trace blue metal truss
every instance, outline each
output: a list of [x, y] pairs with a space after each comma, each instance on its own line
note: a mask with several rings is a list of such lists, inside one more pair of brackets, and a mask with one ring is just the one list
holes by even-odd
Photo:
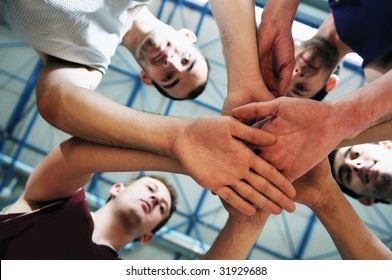
[[[13, 179], [21, 169], [26, 173], [30, 173], [34, 166], [26, 167], [23, 163], [22, 152], [27, 150], [41, 157], [45, 156], [50, 150], [38, 145], [31, 141], [31, 134], [36, 124], [42, 121], [35, 106], [34, 90], [38, 74], [42, 66], [42, 62], [36, 57], [29, 64], [33, 64], [31, 74], [27, 79], [19, 76], [18, 72], [13, 73], [9, 72], [5, 64], [4, 69], [0, 69], [0, 90], [4, 91], [2, 85], [10, 81], [24, 85], [22, 92], [18, 94], [19, 98], [7, 120], [0, 120], [0, 195], [9, 189]], [[173, 250], [173, 259], [198, 257], [200, 253], [206, 251], [211, 243], [203, 233], [206, 228], [216, 233], [221, 229], [221, 225], [211, 222], [209, 217], [226, 212], [218, 202], [215, 207], [205, 207], [208, 199], [211, 195], [207, 190], [201, 189], [196, 204], [192, 203], [183, 188], [178, 187], [181, 202], [183, 207], [176, 212], [179, 222], [171, 223], [157, 234], [156, 240], [160, 244]], [[289, 223], [292, 217], [285, 213], [273, 218], [281, 224], [281, 228], [289, 250], [283, 251], [270, 245], [261, 238], [255, 245], [248, 259], [257, 258], [257, 253], [262, 251], [267, 258], [276, 259], [320, 259], [339, 258], [338, 252], [333, 250], [315, 255], [311, 255], [306, 253], [310, 240], [314, 234], [314, 228], [319, 222], [314, 214], [310, 211], [303, 214], [305, 221], [300, 238], [293, 235], [293, 225]], [[192, 29], [198, 35], [204, 32], [203, 25], [206, 19], [211, 19], [212, 14], [207, 3], [187, 0], [161, 0], [159, 5], [157, 17], [170, 24], [175, 20], [179, 20], [182, 26]], [[129, 86], [129, 93], [124, 105], [131, 107], [137, 107], [137, 100], [143, 100], [143, 110], [154, 111], [151, 101], [153, 97], [148, 94], [132, 62], [118, 51], [115, 57], [121, 61], [121, 65], [112, 64], [108, 70], [116, 74], [116, 78], [104, 79], [100, 87], [108, 87], [113, 85], [124, 84]], [[100, 173], [95, 175], [86, 187], [92, 208], [98, 208], [105, 202], [103, 187], [116, 182], [110, 174]], [[216, 97], [214, 102], [205, 101], [202, 97], [190, 102], [195, 106], [203, 108], [212, 114], [220, 114], [220, 109], [224, 101], [226, 89], [211, 77], [207, 93]], [[368, 224], [371, 229], [379, 233], [385, 243], [391, 246], [392, 240], [392, 227], [390, 221], [376, 205], [370, 209], [383, 221], [384, 227]], [[223, 58], [209, 57], [209, 49], [221, 46], [219, 37], [215, 37], [199, 44], [199, 48], [205, 53], [212, 67], [220, 68], [222, 72], [226, 71]], [[201, 250], [196, 251], [185, 250], [180, 246], [167, 245], [167, 236], [171, 234], [178, 235]], [[342, 65], [353, 73], [340, 82], [340, 87], [344, 87], [346, 82], [358, 75], [362, 77], [358, 86], [362, 86], [364, 82], [361, 68], [347, 63]], [[22, 42], [0, 42], [0, 51], [16, 47], [28, 47]], [[162, 110], [156, 113], [171, 115], [176, 105], [176, 101], [168, 101]], [[198, 15], [198, 20], [194, 26], [189, 26], [186, 15], [190, 11]], [[1, 195], [0, 208], [14, 201], [16, 197]], [[131, 243], [120, 252], [127, 253], [138, 247], [139, 243]], [[181, 185], [179, 175], [172, 174], [172, 180], [177, 186]], [[304, 18], [302, 22], [307, 23], [310, 19]], [[8, 102], [1, 97], [1, 102]], [[301, 22], [301, 17], [296, 19]]]

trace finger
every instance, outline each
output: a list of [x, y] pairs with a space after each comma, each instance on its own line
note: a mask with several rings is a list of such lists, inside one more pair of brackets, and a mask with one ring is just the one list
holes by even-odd
[[280, 207], [284, 209], [288, 212], [294, 212], [296, 207], [294, 202], [281, 191], [277, 187], [267, 180], [256, 173], [250, 172], [250, 173], [246, 181], [255, 188], [255, 190], [264, 195], [265, 197], [273, 202]]
[[251, 165], [252, 170], [263, 177], [274, 185], [281, 190], [284, 194], [290, 198], [292, 198], [296, 195], [295, 189], [289, 179], [280, 172], [274, 167], [258, 156], [255, 155], [254, 160], [254, 164]]
[[284, 96], [288, 87], [290, 83], [291, 82], [294, 65], [290, 65], [289, 66], [284, 68], [281, 73], [281, 77], [278, 89], [279, 96]]
[[259, 192], [253, 187], [246, 182], [244, 181], [240, 181], [231, 187], [235, 190], [236, 194], [237, 193], [243, 198], [251, 203], [256, 206], [274, 214], [280, 214], [282, 211], [282, 207], [281, 207], [261, 193]]
[[274, 135], [258, 128], [246, 125], [238, 121], [236, 121], [232, 127], [232, 135], [235, 137], [253, 144], [258, 145], [271, 145], [275, 143], [276, 139]]
[[247, 215], [253, 215], [257, 212], [254, 206], [242, 198], [234, 191], [230, 188], [231, 187], [226, 186], [224, 187], [218, 188], [215, 192], [218, 196], [229, 204], [236, 209], [241, 212]]
[[276, 116], [277, 106], [279, 103], [275, 99], [271, 101], [258, 102], [250, 103], [233, 109], [231, 113], [231, 114], [234, 118], [247, 120], [262, 117], [272, 116]]

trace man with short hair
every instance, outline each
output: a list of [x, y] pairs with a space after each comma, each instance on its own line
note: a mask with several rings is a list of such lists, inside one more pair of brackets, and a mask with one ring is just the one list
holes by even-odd
[[[58, 146], [43, 159], [28, 179], [25, 190], [15, 203], [5, 208], [0, 216], [0, 259], [119, 259], [118, 251], [129, 243], [137, 240], [144, 244], [150, 242], [155, 232], [165, 224], [176, 209], [177, 194], [172, 185], [160, 177], [147, 175], [124, 184], [116, 183], [109, 190], [111, 198], [106, 204], [94, 212], [90, 213], [83, 188], [95, 172], [119, 172], [149, 170], [185, 173], [179, 162], [171, 158], [144, 151], [120, 148], [96, 144], [72, 137]], [[260, 208], [254, 216], [245, 215], [227, 205], [229, 212], [229, 218], [223, 230], [204, 258], [209, 259], [217, 258], [244, 259], [258, 237], [269, 214]]]
[[326, 39], [316, 34], [315, 36], [305, 41], [296, 43], [295, 52], [295, 64], [292, 78], [285, 95], [291, 97], [310, 98], [318, 101], [323, 100], [328, 93], [335, 88], [339, 80], [338, 73], [339, 54], [336, 46]]
[[340, 148], [330, 153], [329, 158], [333, 175], [343, 192], [356, 199], [361, 203], [365, 205], [373, 205], [374, 203], [381, 202], [390, 204], [392, 201], [392, 146], [390, 141], [381, 141], [376, 143], [368, 143]]

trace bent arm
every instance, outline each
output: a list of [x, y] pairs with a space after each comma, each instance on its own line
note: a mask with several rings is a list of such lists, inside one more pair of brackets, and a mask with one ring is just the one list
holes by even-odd
[[116, 102], [93, 90], [95, 85], [99, 83], [100, 74], [93, 70], [89, 70], [82, 66], [61, 61], [48, 61], [42, 69], [37, 82], [37, 102], [40, 113], [48, 122], [61, 130], [78, 137], [90, 141], [110, 145], [148, 150], [169, 155], [175, 137], [185, 125], [186, 120], [147, 113], [130, 108]]

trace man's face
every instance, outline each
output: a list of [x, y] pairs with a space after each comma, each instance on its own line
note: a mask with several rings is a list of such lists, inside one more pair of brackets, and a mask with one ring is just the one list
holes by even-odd
[[287, 96], [292, 97], [311, 98], [325, 86], [330, 74], [326, 71], [324, 67], [324, 63], [314, 50], [310, 49], [310, 48], [303, 50], [300, 46], [296, 48], [296, 53], [295, 57], [296, 61], [295, 67], [293, 73], [291, 82], [286, 93]]
[[208, 76], [208, 67], [205, 59], [200, 52], [194, 45], [194, 41], [196, 38], [188, 34], [186, 30], [177, 31], [169, 26], [163, 26], [150, 33], [148, 37], [143, 41], [137, 50], [136, 59], [150, 79], [154, 81], [171, 96], [180, 99], [187, 97], [190, 92], [205, 82]]
[[171, 205], [171, 196], [166, 186], [160, 181], [150, 177], [142, 177], [131, 184], [130, 186], [123, 188], [115, 199], [116, 205], [116, 212], [125, 225], [133, 229], [138, 228], [140, 232], [140, 235], [146, 234], [156, 227], [162, 220], [168, 217]]
[[337, 151], [334, 162], [334, 171], [338, 181], [359, 195], [368, 198], [377, 198], [392, 201], [392, 151], [387, 148], [383, 143], [378, 144], [364, 144], [341, 148]]

